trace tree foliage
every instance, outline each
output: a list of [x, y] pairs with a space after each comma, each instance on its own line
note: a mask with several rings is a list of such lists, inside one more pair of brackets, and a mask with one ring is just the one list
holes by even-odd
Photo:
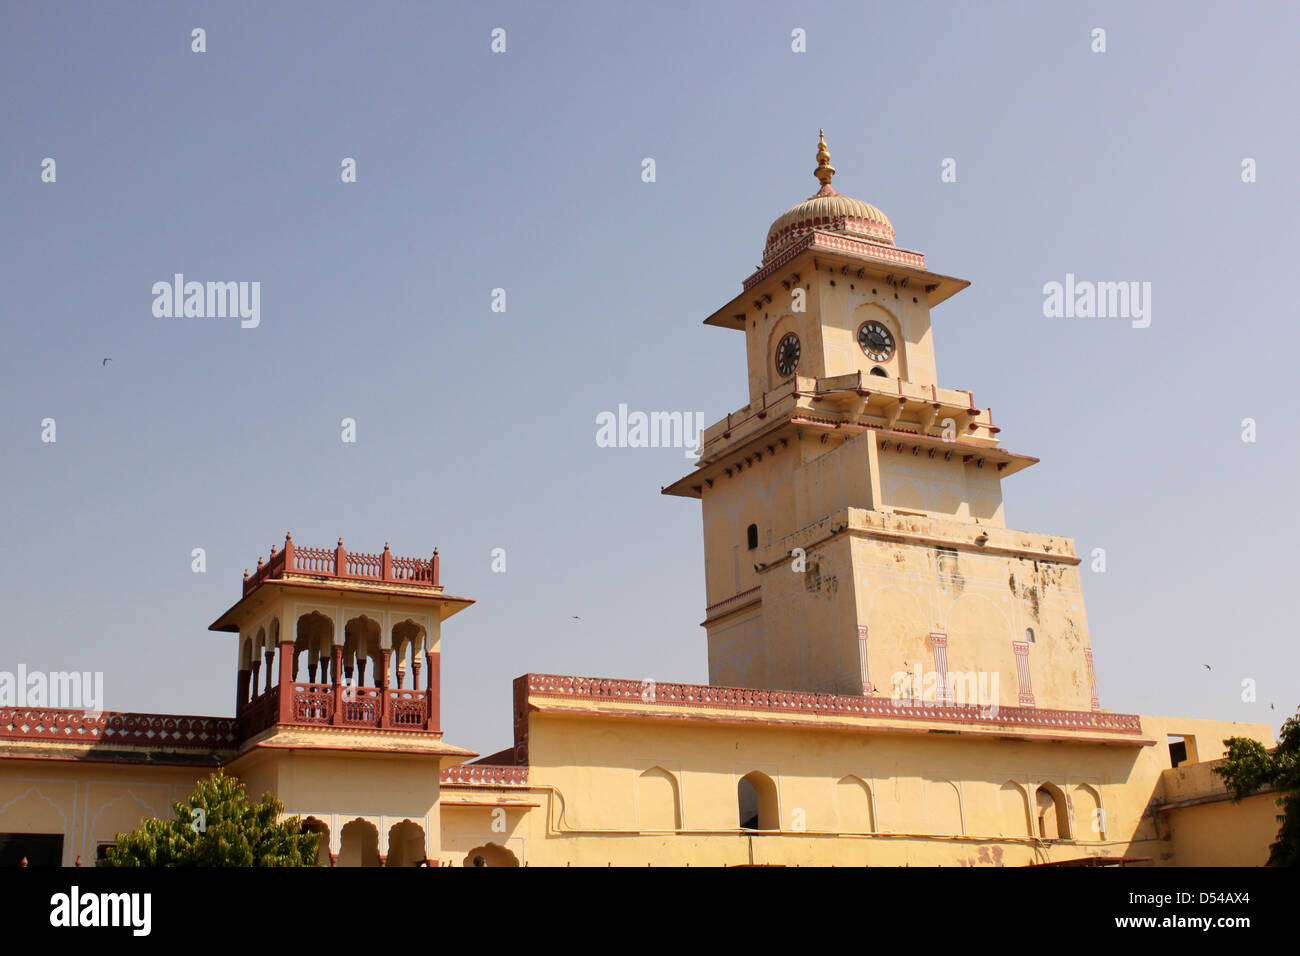
[[1222, 764], [1212, 771], [1224, 780], [1235, 802], [1270, 786], [1282, 795], [1277, 802], [1284, 812], [1278, 817], [1280, 824], [1277, 841], [1270, 845], [1269, 866], [1300, 866], [1300, 712], [1283, 722], [1277, 747], [1270, 751], [1257, 741], [1238, 737], [1226, 739], [1227, 754]]
[[249, 804], [242, 782], [219, 771], [199, 782], [187, 802], [174, 803], [172, 820], [145, 819], [136, 831], [120, 834], [101, 865], [116, 867], [156, 867], [179, 866], [228, 867], [317, 866], [317, 834], [303, 831], [299, 817], [279, 819], [284, 807], [271, 793], [264, 794], [257, 804]]

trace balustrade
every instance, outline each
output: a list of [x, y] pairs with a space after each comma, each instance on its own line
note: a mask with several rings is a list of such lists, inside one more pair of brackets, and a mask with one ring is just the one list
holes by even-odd
[[297, 574], [333, 578], [366, 583], [390, 583], [416, 587], [440, 588], [440, 559], [436, 548], [431, 559], [392, 556], [387, 543], [380, 554], [348, 552], [340, 539], [335, 550], [297, 546], [290, 535], [286, 535], [284, 548], [277, 553], [273, 547], [270, 556], [264, 563], [259, 557], [257, 569], [251, 576], [245, 573], [243, 587], [245, 596], [266, 581]]

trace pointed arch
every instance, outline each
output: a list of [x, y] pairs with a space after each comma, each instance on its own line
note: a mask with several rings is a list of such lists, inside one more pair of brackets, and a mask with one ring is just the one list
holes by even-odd
[[680, 794], [678, 783], [674, 775], [662, 767], [654, 766], [641, 773], [637, 778], [636, 800], [638, 827], [642, 830], [676, 830], [681, 828]]
[[964, 817], [960, 790], [954, 781], [944, 778], [934, 778], [926, 781], [926, 807], [929, 830], [934, 833], [958, 835], [965, 833]]
[[1064, 793], [1058, 786], [1049, 782], [1042, 782], [1035, 790], [1035, 818], [1034, 835], [1041, 839], [1071, 839], [1067, 800]]
[[1079, 783], [1073, 789], [1073, 830], [1075, 839], [1080, 841], [1095, 842], [1104, 840], [1106, 836], [1106, 821], [1099, 791], [1089, 783]]
[[867, 833], [876, 832], [871, 787], [864, 779], [854, 774], [843, 776], [835, 785], [835, 806], [839, 833]]
[[1000, 787], [997, 793], [997, 808], [998, 834], [1002, 836], [1024, 837], [1030, 834], [1029, 823], [1029, 805], [1028, 796], [1024, 788], [1013, 780], [1007, 780]]
[[760, 771], [751, 771], [743, 776], [737, 783], [738, 828], [750, 830], [780, 830], [779, 804], [777, 787], [771, 777]]

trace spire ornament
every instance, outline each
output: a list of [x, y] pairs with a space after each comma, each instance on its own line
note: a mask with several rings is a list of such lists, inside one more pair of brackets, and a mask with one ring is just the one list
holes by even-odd
[[830, 156], [829, 149], [824, 137], [824, 130], [819, 130], [819, 142], [816, 157], [818, 165], [813, 173], [821, 184], [823, 192], [831, 189], [830, 183], [836, 171], [834, 167], [830, 165]]

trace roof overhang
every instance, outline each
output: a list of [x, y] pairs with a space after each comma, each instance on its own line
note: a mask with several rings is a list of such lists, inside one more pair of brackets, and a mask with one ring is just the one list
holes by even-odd
[[800, 266], [815, 257], [819, 266], [824, 263], [841, 269], [845, 272], [894, 280], [926, 290], [930, 307], [938, 305], [970, 285], [970, 281], [933, 272], [924, 267], [922, 254], [823, 231], [813, 231], [776, 259], [757, 270], [743, 281], [743, 291], [703, 321], [707, 325], [744, 330], [746, 317], [755, 297], [762, 297], [764, 284], [776, 280], [789, 271], [799, 271]]
[[475, 603], [473, 599], [453, 595], [437, 590], [394, 589], [377, 587], [340, 586], [340, 584], [290, 578], [276, 578], [264, 582], [225, 611], [208, 629], [212, 631], [239, 633], [240, 621], [252, 616], [252, 611], [270, 603], [285, 592], [313, 592], [318, 598], [321, 592], [335, 592], [339, 597], [360, 598], [366, 600], [386, 599], [389, 603], [420, 604], [436, 603], [441, 621]]

